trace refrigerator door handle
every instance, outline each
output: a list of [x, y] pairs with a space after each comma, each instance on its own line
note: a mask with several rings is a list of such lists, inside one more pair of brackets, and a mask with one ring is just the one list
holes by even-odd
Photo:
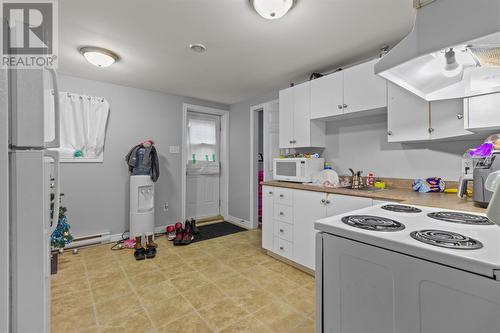
[[59, 92], [57, 76], [56, 72], [54, 69], [46, 67], [45, 69], [49, 72], [52, 80], [53, 86], [54, 110], [54, 123], [55, 121], [54, 128], [55, 134], [53, 140], [44, 144], [46, 148], [60, 148], [60, 107]]
[[53, 214], [52, 218], [51, 225], [47, 226], [48, 230], [52, 226], [56, 226], [58, 221], [60, 204], [60, 160], [58, 151], [50, 150], [44, 150], [44, 156], [51, 157], [54, 161], [54, 184], [55, 188], [54, 205]]

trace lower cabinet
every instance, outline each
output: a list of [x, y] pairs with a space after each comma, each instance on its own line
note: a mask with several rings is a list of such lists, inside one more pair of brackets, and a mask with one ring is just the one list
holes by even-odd
[[314, 221], [334, 215], [342, 214], [359, 209], [372, 206], [373, 200], [368, 198], [331, 194], [320, 192], [280, 188], [263, 186], [262, 217], [262, 247], [270, 251], [295, 262], [310, 269], [315, 270], [315, 236]]

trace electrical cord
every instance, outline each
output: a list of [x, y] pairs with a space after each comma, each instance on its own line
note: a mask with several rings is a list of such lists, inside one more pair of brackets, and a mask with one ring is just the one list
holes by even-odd
[[[122, 239], [117, 241], [112, 245], [110, 249], [114, 251], [126, 249], [123, 245], [124, 242], [129, 239], [129, 235], [125, 236], [125, 235], [130, 233], [129, 232], [128, 230], [123, 232], [121, 237]], [[158, 238], [163, 236], [167, 233], [164, 232], [160, 232], [162, 233], [156, 233], [154, 234], [155, 238]]]

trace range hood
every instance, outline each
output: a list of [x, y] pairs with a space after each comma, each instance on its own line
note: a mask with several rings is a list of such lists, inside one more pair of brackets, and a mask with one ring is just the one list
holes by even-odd
[[467, 97], [489, 93], [500, 92], [500, 0], [415, 0], [415, 7], [418, 8], [413, 30], [375, 65], [375, 73], [428, 101]]

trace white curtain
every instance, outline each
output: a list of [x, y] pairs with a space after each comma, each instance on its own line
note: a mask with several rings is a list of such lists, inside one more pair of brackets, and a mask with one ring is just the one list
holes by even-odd
[[189, 114], [188, 117], [187, 131], [188, 157], [187, 165], [189, 174], [218, 174], [219, 172], [218, 141], [217, 132], [219, 120], [216, 116], [205, 116], [196, 114]]
[[106, 125], [109, 113], [109, 104], [104, 98], [87, 96], [60, 92], [60, 117], [61, 153], [62, 157], [73, 157], [74, 152], [80, 150], [85, 158], [99, 158], [102, 154], [104, 149]]

